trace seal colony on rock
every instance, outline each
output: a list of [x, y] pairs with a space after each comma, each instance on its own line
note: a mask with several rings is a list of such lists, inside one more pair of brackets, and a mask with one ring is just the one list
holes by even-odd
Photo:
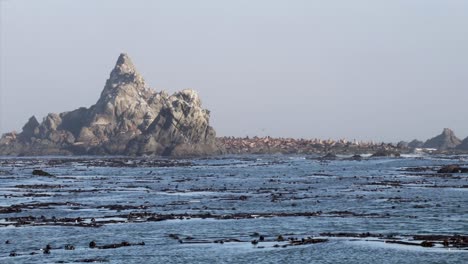
[[335, 154], [351, 154], [379, 153], [379, 156], [398, 156], [400, 149], [392, 144], [368, 142], [348, 141], [344, 139], [338, 140], [304, 139], [284, 138], [274, 138], [268, 137], [247, 137], [243, 138], [225, 137], [216, 138], [228, 154], [307, 154], [325, 154], [321, 159], [330, 160], [338, 158]]
[[220, 153], [220, 149], [216, 144], [215, 131], [209, 124], [210, 112], [202, 107], [200, 99], [196, 91], [188, 89], [176, 93], [170, 96], [164, 91], [158, 92], [152, 89], [148, 88], [143, 78], [138, 72], [127, 54], [121, 53], [96, 104], [87, 109], [83, 107], [72, 111], [58, 114], [52, 113], [48, 114], [40, 124], [33, 115], [24, 126], [21, 133], [6, 133], [0, 140], [0, 155], [125, 155], [151, 155], [174, 156], [206, 155]]
[[234, 154], [318, 154], [325, 155], [320, 159], [327, 160], [336, 159], [336, 154], [352, 155], [354, 154], [353, 158], [358, 159], [362, 158], [357, 154], [372, 154], [372, 157], [399, 157], [401, 153], [425, 152], [429, 153], [448, 154], [452, 153], [459, 154], [468, 152], [468, 137], [462, 141], [456, 137], [452, 130], [445, 128], [441, 134], [424, 142], [416, 139], [408, 143], [403, 141], [399, 142], [398, 144], [360, 141], [349, 141], [345, 139], [335, 140], [282, 138], [262, 137], [246, 137], [242, 138], [228, 137], [221, 137], [216, 139], [228, 154]]

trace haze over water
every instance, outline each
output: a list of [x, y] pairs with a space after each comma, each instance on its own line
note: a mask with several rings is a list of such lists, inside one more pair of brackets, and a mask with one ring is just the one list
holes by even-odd
[[33, 113], [40, 119], [50, 112], [61, 112], [95, 104], [119, 52], [129, 53], [148, 84], [158, 90], [165, 89], [171, 92], [189, 87], [198, 90], [206, 108], [212, 111], [212, 124], [220, 136], [266, 135], [287, 137], [368, 139], [390, 141], [418, 139], [424, 140], [437, 134], [445, 127], [451, 127], [461, 139], [468, 135], [466, 99], [468, 95], [468, 28], [468, 1], [397, 1], [231, 1], [12, 1], [1, 1], [0, 84], [0, 133], [18, 130]]

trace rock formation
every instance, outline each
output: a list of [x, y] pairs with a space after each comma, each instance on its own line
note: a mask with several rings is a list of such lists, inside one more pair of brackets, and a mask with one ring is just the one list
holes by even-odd
[[97, 103], [89, 108], [80, 108], [73, 111], [56, 114], [48, 114], [40, 124], [33, 115], [25, 125], [21, 133], [7, 133], [0, 140], [0, 155], [36, 155], [69, 154], [124, 155], [141, 155], [146, 154], [179, 156], [190, 155], [202, 155], [218, 153], [220, 149], [216, 144], [214, 129], [209, 125], [210, 112], [202, 108], [200, 99], [195, 91], [189, 89], [178, 92], [170, 96], [165, 91], [159, 92], [148, 88], [142, 76], [138, 73], [129, 57], [125, 54], [121, 54], [108, 79]]
[[425, 143], [416, 139], [412, 140], [412, 141], [408, 143], [408, 147], [413, 149], [418, 148], [422, 148], [424, 144]]
[[453, 131], [447, 128], [445, 128], [441, 134], [435, 137], [428, 140], [424, 143], [423, 148], [432, 148], [440, 150], [444, 150], [456, 148], [461, 142], [461, 140], [456, 137]]
[[457, 147], [458, 150], [467, 151], [468, 151], [468, 137], [464, 139]]
[[405, 141], [401, 141], [397, 143], [397, 148], [401, 149], [405, 149], [409, 148], [409, 143]]

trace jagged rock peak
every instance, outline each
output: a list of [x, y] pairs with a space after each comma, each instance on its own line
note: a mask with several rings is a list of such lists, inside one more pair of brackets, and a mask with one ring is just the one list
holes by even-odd
[[39, 126], [40, 124], [37, 120], [35, 116], [34, 115], [30, 117], [28, 121], [23, 127], [23, 131], [27, 130], [32, 128], [33, 129]]
[[29, 118], [28, 122], [24, 125], [22, 129], [22, 133], [20, 135], [21, 139], [26, 139], [33, 136], [37, 131], [35, 130], [38, 128], [40, 124], [37, 120], [35, 116], [34, 115]]
[[144, 81], [142, 77], [138, 72], [129, 56], [125, 53], [121, 53], [118, 58], [114, 68], [111, 72], [109, 81], [112, 83], [114, 87], [120, 84], [134, 82], [140, 84], [144, 84]]
[[120, 69], [122, 72], [127, 73], [132, 73], [136, 72], [136, 70], [134, 65], [130, 57], [125, 53], [121, 53], [118, 58], [115, 68]]
[[444, 128], [443, 132], [439, 135], [426, 141], [423, 146], [425, 148], [435, 148], [441, 150], [452, 149], [457, 147], [461, 142], [461, 140], [455, 136], [455, 134], [452, 130], [448, 128]]
[[455, 136], [454, 132], [450, 129], [448, 128], [444, 128], [443, 133], [442, 131], [442, 135], [448, 136], [450, 137]]

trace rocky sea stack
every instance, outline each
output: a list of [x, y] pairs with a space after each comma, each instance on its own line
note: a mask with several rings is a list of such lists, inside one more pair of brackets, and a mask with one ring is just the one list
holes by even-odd
[[83, 107], [72, 111], [58, 114], [52, 113], [47, 115], [40, 124], [33, 115], [24, 126], [22, 132], [17, 135], [15, 132], [4, 134], [0, 140], [0, 155], [97, 155], [148, 155], [181, 156], [210, 155], [221, 151], [216, 144], [216, 137], [214, 129], [209, 125], [210, 112], [202, 107], [198, 94], [194, 90], [188, 89], [181, 91], [169, 96], [165, 91], [158, 92], [147, 87], [143, 78], [136, 70], [131, 60], [127, 54], [121, 54], [96, 104], [87, 109]]
[[428, 140], [424, 143], [423, 148], [432, 148], [440, 150], [454, 149], [455, 148], [461, 143], [461, 140], [455, 136], [454, 132], [451, 129], [445, 128], [441, 134], [435, 137]]

